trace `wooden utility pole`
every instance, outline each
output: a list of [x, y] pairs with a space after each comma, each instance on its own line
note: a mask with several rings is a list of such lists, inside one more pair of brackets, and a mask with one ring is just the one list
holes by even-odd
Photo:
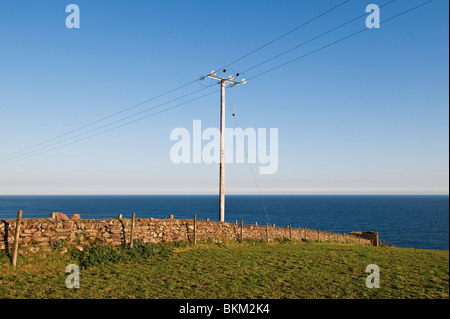
[[12, 262], [13, 266], [16, 267], [19, 244], [20, 226], [22, 217], [22, 210], [19, 210], [17, 215], [16, 224], [15, 234], [14, 241], [14, 248]]
[[134, 234], [135, 218], [135, 213], [132, 213], [131, 229], [130, 240], [130, 247], [133, 248]]
[[[221, 104], [220, 131], [221, 135], [220, 144], [221, 149], [220, 152], [220, 162], [219, 185], [219, 221], [224, 223], [225, 219], [225, 153], [224, 149], [225, 141], [225, 89], [228, 83], [232, 86], [238, 85], [246, 82], [245, 78], [240, 82], [233, 81], [234, 77], [230, 76], [227, 78], [221, 78], [216, 76], [216, 72], [212, 71], [208, 76], [208, 77], [219, 81], [219, 83], [221, 86]], [[223, 70], [223, 73], [226, 73], [226, 70]], [[236, 76], [240, 76], [237, 73]]]
[[219, 193], [220, 198], [219, 203], [220, 207], [219, 216], [219, 220], [224, 223], [225, 219], [225, 155], [224, 151], [225, 139], [225, 90], [226, 82], [223, 80], [221, 80], [221, 105], [220, 128], [220, 135], [221, 133], [220, 142], [220, 148], [221, 146], [220, 155], [220, 167], [219, 188], [220, 186]]
[[193, 225], [194, 223], [193, 227], [194, 225], [194, 231], [193, 229], [194, 233], [194, 242], [195, 246], [197, 244], [197, 240], [196, 227], [197, 226], [196, 223], [197, 219], [195, 214], [194, 216], [194, 220]]
[[240, 237], [241, 243], [243, 240], [243, 228], [244, 228], [243, 224], [243, 220], [241, 220], [241, 230]]

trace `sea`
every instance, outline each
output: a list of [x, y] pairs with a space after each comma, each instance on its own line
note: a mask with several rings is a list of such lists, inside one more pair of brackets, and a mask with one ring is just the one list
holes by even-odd
[[[225, 201], [225, 221], [232, 222], [243, 220], [244, 224], [254, 224], [263, 225], [268, 224], [283, 227], [298, 227], [344, 233], [361, 230], [378, 232], [381, 242], [399, 247], [426, 249], [449, 250], [449, 195], [406, 195], [402, 196], [392, 195], [281, 195], [227, 195]], [[23, 211], [23, 218], [35, 218], [50, 217], [51, 212], [62, 212], [69, 216], [76, 213], [84, 219], [94, 219], [115, 218], [121, 213], [125, 219], [135, 213], [137, 218], [168, 218], [171, 213], [176, 218], [193, 218], [194, 214], [200, 219], [209, 219], [216, 222], [219, 218], [219, 197], [215, 195], [69, 195], [7, 196], [0, 196], [0, 220], [16, 218], [18, 209]]]

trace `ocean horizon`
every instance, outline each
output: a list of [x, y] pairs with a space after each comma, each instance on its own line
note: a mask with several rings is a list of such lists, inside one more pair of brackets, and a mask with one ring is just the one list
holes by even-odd
[[[400, 247], [411, 248], [449, 250], [449, 195], [261, 195], [226, 195], [225, 221], [231, 222], [243, 220], [245, 224], [252, 224], [256, 222], [260, 225], [267, 223], [282, 227], [290, 226], [345, 233], [361, 230], [378, 232], [381, 241]], [[67, 215], [80, 214], [82, 219], [94, 219], [115, 218], [121, 213], [125, 219], [135, 213], [137, 218], [167, 218], [171, 213], [176, 218], [192, 219], [195, 213], [198, 219], [209, 219], [217, 222], [219, 218], [219, 195], [0, 195], [0, 219], [12, 219], [16, 217], [18, 209], [23, 211], [23, 218], [41, 218], [50, 217], [51, 212], [61, 212]]]

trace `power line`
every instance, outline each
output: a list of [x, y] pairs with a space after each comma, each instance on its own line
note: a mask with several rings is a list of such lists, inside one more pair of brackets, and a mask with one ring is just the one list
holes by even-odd
[[120, 119], [112, 122], [90, 130], [76, 135], [54, 143], [36, 149], [13, 157], [8, 159], [0, 160], [0, 165], [2, 161], [3, 162], [8, 162], [13, 159], [21, 157], [25, 155], [31, 154], [38, 151], [73, 139], [90, 133], [117, 123], [139, 115], [155, 109], [165, 105], [176, 101], [188, 96], [204, 90], [215, 85], [211, 85], [210, 84], [210, 86], [194, 91], [179, 97], [144, 110], [129, 116]]
[[[77, 128], [57, 136], [36, 144], [30, 146], [9, 154], [0, 157], [0, 162], [3, 160], [8, 160], [18, 157], [16, 156], [12, 158], [10, 157], [16, 155], [20, 156], [24, 155], [18, 155], [26, 151], [27, 151], [61, 138], [83, 129], [89, 127], [132, 109], [159, 98], [181, 89], [185, 87], [198, 81], [200, 81], [198, 79], [188, 82], [180, 86], [141, 102], [137, 104], [133, 105], [115, 113], [99, 119]], [[254, 53], [259, 51], [265, 47], [277, 41], [291, 33], [316, 20], [326, 14], [336, 9], [344, 4], [350, 0], [347, 0], [339, 4], [326, 11], [280, 36], [260, 47], [219, 69], [219, 71], [237, 62]], [[206, 77], [201, 75], [200, 79], [204, 79]], [[202, 84], [205, 88], [206, 86]]]
[[[364, 29], [356, 32], [331, 43], [308, 53], [299, 57], [282, 64], [276, 67], [263, 72], [251, 78], [247, 79], [247, 81], [256, 77], [262, 75], [271, 71], [298, 60], [299, 59], [312, 54], [330, 46], [333, 45], [367, 30], [369, 28], [364, 28]], [[396, 18], [421, 7], [433, 1], [434, 0], [429, 0], [431, 1], [426, 2], [404, 11], [387, 19], [381, 22], [387, 22], [392, 20]], [[270, 222], [266, 207], [265, 206], [260, 189], [258, 184], [252, 167], [250, 163], [248, 163], [250, 167], [252, 175], [258, 191], [259, 196], [268, 220], [270, 225]], [[228, 98], [228, 103], [232, 112], [233, 118], [235, 122], [236, 127], [239, 127], [235, 114], [232, 108], [230, 100]], [[244, 144], [244, 148], [248, 161], [248, 153], [246, 148]], [[391, 1], [382, 6], [386, 6], [396, 0]], [[348, 22], [342, 25], [348, 24]], [[350, 20], [354, 21], [355, 19]], [[332, 31], [328, 31], [328, 33]], [[245, 72], [249, 70], [243, 71]]]
[[[247, 81], [251, 80], [255, 78], [270, 72], [282, 67], [286, 65], [294, 62], [305, 57], [315, 53], [331, 46], [357, 35], [368, 30], [367, 26], [366, 28], [362, 29], [340, 39], [323, 46], [319, 48], [309, 52], [301, 56], [295, 58], [279, 65], [269, 69], [247, 79]], [[405, 14], [417, 9], [430, 3], [434, 0], [430, 0], [409, 9], [391, 17], [380, 22], [385, 23]]]
[[346, 3], [350, 1], [351, 0], [347, 0], [343, 2], [322, 13], [315, 17], [283, 34], [272, 40], [252, 51], [220, 68], [219, 68], [215, 70], [220, 70], [225, 69], [229, 66], [257, 52], [271, 44], [281, 39], [290, 34], [307, 25], [312, 22], [329, 13], [333, 11]]
[[[270, 221], [266, 207], [264, 202], [262, 196], [256, 177], [252, 166], [250, 162], [249, 161], [249, 157], [247, 149], [244, 142], [244, 150], [247, 157], [247, 161], [249, 165], [252, 174], [259, 196], [263, 209], [266, 215], [267, 220], [270, 226]], [[236, 128], [240, 127], [237, 121], [234, 110], [233, 109], [229, 97], [228, 100], [228, 104], [232, 113]]]
[[0, 166], [4, 166], [10, 164], [35, 156], [54, 150], [85, 140], [105, 133], [125, 126], [142, 120], [156, 115], [167, 111], [181, 106], [203, 98], [216, 93], [215, 91], [201, 96], [179, 104], [173, 106], [163, 110], [147, 115], [120, 125], [91, 135], [56, 147], [34, 154], [28, 156], [22, 157], [18, 159], [5, 162], [0, 164]]
[[[242, 71], [238, 73], [243, 73], [247, 72], [267, 63], [292, 51], [300, 47], [320, 38], [324, 36], [357, 20], [361, 18], [366, 16], [366, 14], [363, 14], [350, 20], [321, 34], [313, 38], [293, 47], [283, 52], [253, 66], [243, 71]], [[397, 0], [392, 0], [389, 2], [384, 4], [379, 7], [380, 8], [384, 7], [396, 1]]]
[[[2, 159], [7, 158], [44, 144], [85, 128], [122, 113], [126, 111], [178, 90], [198, 81], [199, 80], [194, 80], [164, 93], [115, 113], [103, 118], [90, 123], [81, 127], [48, 140], [34, 145], [11, 154], [1, 157]], [[305, 54], [260, 73], [246, 80], [253, 79], [267, 73], [282, 67], [338, 43], [363, 32], [367, 30], [367, 28], [363, 29]], [[296, 28], [273, 40], [253, 51], [227, 65], [228, 66], [256, 52], [296, 30], [344, 4], [350, 0], [347, 0]], [[198, 92], [212, 86], [212, 85], [205, 87], [202, 89], [189, 93], [183, 96], [170, 101], [119, 120], [90, 131], [60, 142], [52, 144], [53, 145], [57, 144], [105, 127], [111, 125], [155, 108], [172, 102], [181, 98]], [[434, 0], [430, 0], [426, 2], [409, 9], [383, 21], [381, 23], [387, 22], [400, 16], [432, 2]], [[4, 164], [0, 163], [0, 165], [12, 163], [14, 159], [37, 151], [51, 146], [47, 146], [12, 158], [3, 160]], [[87, 138], [98, 135], [116, 128], [124, 126], [145, 118], [150, 117], [145, 115], [145, 117], [132, 121], [111, 129], [92, 135]], [[68, 143], [61, 146], [72, 144], [86, 138], [83, 138], [72, 143]], [[170, 109], [174, 107], [172, 107], [160, 112], [154, 113], [155, 115]], [[385, 6], [396, 0], [390, 2], [383, 5]], [[37, 154], [34, 154], [26, 157], [28, 158]], [[44, 151], [39, 153], [40, 154], [51, 150]], [[334, 31], [336, 27], [328, 32]], [[60, 147], [56, 147], [50, 150], [56, 149]], [[269, 59], [272, 60], [278, 56]], [[25, 159], [23, 157], [17, 160]]]
[[47, 143], [68, 135], [70, 134], [91, 126], [98, 123], [115, 116], [137, 107], [147, 103], [183, 88], [198, 81], [197, 79], [193, 81], [189, 82], [154, 97], [131, 106], [112, 114], [102, 118], [94, 121], [75, 129], [55, 137], [33, 145], [10, 154], [6, 155], [0, 157], [0, 160], [23, 152], [24, 151], [32, 149], [36, 147]]

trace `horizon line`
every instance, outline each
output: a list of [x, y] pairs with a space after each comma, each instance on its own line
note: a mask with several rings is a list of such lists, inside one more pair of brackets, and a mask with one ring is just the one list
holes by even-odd
[[[274, 193], [261, 194], [253, 193], [245, 193], [239, 194], [234, 193], [230, 194], [226, 194], [226, 196], [449, 196], [449, 193], [286, 193], [288, 194]], [[2, 196], [219, 196], [219, 194], [204, 193], [188, 194], [181, 194], [173, 193], [175, 194], [161, 193], [155, 193], [151, 194], [0, 194], [0, 198]]]

